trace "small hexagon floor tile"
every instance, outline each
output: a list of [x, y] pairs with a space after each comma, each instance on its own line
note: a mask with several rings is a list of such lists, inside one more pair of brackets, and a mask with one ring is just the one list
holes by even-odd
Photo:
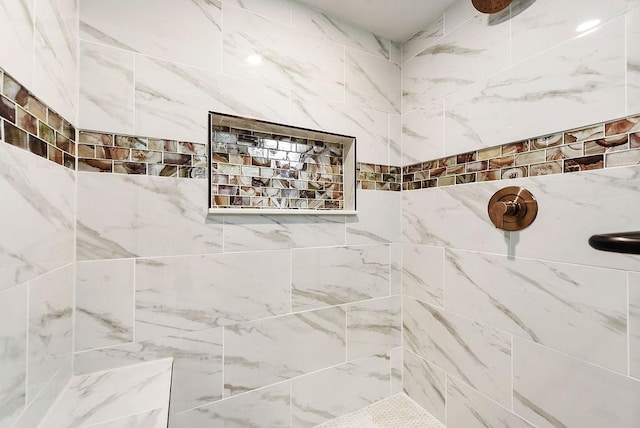
[[445, 428], [445, 426], [434, 417], [428, 413], [404, 394], [398, 394], [375, 403], [369, 406], [359, 410], [342, 416], [318, 426], [315, 428]]

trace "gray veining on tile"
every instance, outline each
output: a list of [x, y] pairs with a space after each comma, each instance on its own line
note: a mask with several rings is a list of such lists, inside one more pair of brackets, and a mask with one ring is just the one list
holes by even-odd
[[133, 341], [133, 333], [134, 315], [133, 311], [134, 299], [134, 259], [122, 259], [87, 262], [79, 262], [76, 266], [76, 305], [74, 338], [75, 342], [74, 351], [78, 351], [121, 344]]
[[222, 225], [214, 220], [207, 219], [206, 209], [207, 180], [185, 180], [176, 178], [87, 173], [78, 173], [78, 260], [87, 260], [193, 254], [208, 254], [222, 251]]
[[3, 235], [0, 245], [0, 289], [4, 289], [24, 282], [71, 262], [73, 258], [73, 199], [74, 175], [72, 171], [8, 144], [0, 144], [0, 192], [3, 196], [4, 206], [0, 213]]
[[510, 406], [511, 400], [511, 340], [510, 335], [473, 321], [436, 308], [430, 305], [405, 297], [403, 305], [403, 322], [404, 346], [430, 363], [461, 379], [486, 395], [504, 405]]
[[356, 192], [358, 215], [355, 217], [349, 217], [346, 219], [347, 235], [346, 234], [347, 245], [353, 245], [398, 242], [401, 240], [401, 226], [400, 207], [401, 197], [400, 192], [368, 191], [358, 189]]
[[79, 108], [79, 126], [85, 129], [98, 130], [128, 134], [134, 134], [134, 53], [93, 43], [82, 41], [80, 45], [80, 76], [79, 87], [80, 91]]
[[108, 348], [104, 348], [75, 354], [75, 370], [77, 374], [83, 374], [95, 371], [111, 369], [141, 362], [165, 358], [173, 358], [173, 368], [171, 394], [171, 411], [174, 413], [204, 405], [222, 398], [222, 351], [223, 333], [221, 327], [188, 333], [183, 335], [162, 337]]
[[410, 164], [424, 161], [428, 159], [434, 159], [442, 157], [445, 151], [444, 118], [444, 100], [440, 99], [436, 99], [428, 103], [422, 104], [419, 109], [402, 114], [402, 148], [403, 164]]
[[10, 73], [26, 85], [31, 85], [33, 72], [33, 59], [31, 55], [25, 55], [24, 52], [32, 52], [34, 43], [34, 2], [29, 0], [7, 0], [2, 3], [0, 10], [0, 20], [3, 24], [0, 28], [0, 40], [4, 40], [4, 48], [0, 53], [0, 64]]
[[345, 361], [346, 334], [345, 330], [346, 316], [345, 307], [333, 307], [318, 310], [225, 327], [224, 350], [224, 362], [225, 396], [234, 395], [341, 363]]
[[573, 358], [520, 338], [514, 338], [513, 368], [514, 372], [514, 410], [518, 414], [539, 427], [631, 427], [640, 425], [640, 414], [637, 407], [640, 397], [640, 382]]
[[226, 252], [282, 249], [308, 247], [345, 245], [345, 230], [344, 219], [333, 216], [312, 216], [228, 216], [224, 218], [224, 248]]
[[46, 427], [57, 428], [65, 428], [73, 426], [86, 427], [116, 419], [122, 416], [129, 416], [155, 409], [164, 409], [164, 425], [167, 421], [171, 375], [171, 358], [153, 362], [135, 365], [124, 368], [82, 375], [73, 377], [45, 418]]
[[171, 426], [177, 428], [207, 427], [212, 428], [243, 428], [247, 427], [276, 428], [290, 426], [290, 385], [288, 381], [280, 384], [264, 388], [228, 398], [218, 402], [181, 413], [173, 416]]
[[391, 350], [389, 356], [390, 356], [391, 374], [391, 394], [397, 394], [403, 392], [403, 348], [399, 347]]
[[626, 374], [627, 364], [626, 273], [618, 271], [579, 265], [573, 265], [468, 252], [448, 250], [446, 254], [445, 274], [447, 295], [445, 308], [456, 313], [619, 372]]
[[291, 23], [291, 17], [292, 13], [291, 8], [291, 0], [223, 0], [223, 3], [245, 9], [259, 15], [263, 16], [279, 23], [287, 25]]
[[399, 65], [347, 47], [346, 52], [346, 101], [361, 107], [370, 108], [394, 114], [401, 112], [401, 98], [400, 94], [401, 82]]
[[405, 243], [402, 248], [402, 276], [403, 294], [425, 302], [439, 306], [444, 306], [444, 249], [439, 247], [434, 247]]
[[[224, 73], [237, 77], [254, 80], [305, 93], [340, 101], [344, 100], [344, 47], [327, 40], [302, 33], [295, 28], [284, 25], [275, 25], [272, 21], [238, 8], [230, 7], [225, 10], [223, 22], [224, 27], [223, 54]], [[256, 55], [255, 65], [246, 61], [250, 55]]]
[[305, 4], [297, 2], [292, 2], [292, 26], [301, 30], [317, 36], [325, 38], [344, 45], [360, 49], [370, 54], [386, 59], [390, 59], [390, 43], [389, 39], [376, 35], [368, 31], [317, 10], [311, 8]]
[[440, 40], [444, 33], [444, 13], [440, 18], [433, 21], [424, 29], [411, 36], [407, 41], [402, 44], [403, 54], [403, 63], [405, 63], [412, 59], [414, 56], [423, 51]]
[[389, 245], [375, 245], [373, 246], [359, 246], [293, 250], [292, 261], [292, 302], [294, 310], [301, 310], [352, 302], [389, 295]]
[[[221, 65], [222, 23], [222, 4], [217, 0], [190, 0], [183, 3], [178, 11], [172, 2], [159, 3], [152, 0], [139, 0], [133, 3], [126, 0], [115, 0], [108, 3], [94, 0], [83, 1], [80, 10], [80, 30], [82, 39], [103, 44], [122, 49], [215, 71], [220, 71]], [[166, 25], [169, 19], [172, 25]], [[155, 13], [147, 13], [151, 9]]]
[[478, 426], [490, 428], [534, 428], [531, 424], [510, 411], [506, 408], [490, 400], [460, 381], [448, 376], [447, 381], [446, 395], [447, 404], [446, 408], [447, 412], [447, 428], [466, 428]]
[[388, 396], [390, 384], [389, 369], [389, 360], [387, 356], [382, 355], [369, 357], [334, 367], [292, 380], [292, 427], [312, 427], [318, 424], [356, 410]]
[[640, 379], [640, 273], [629, 273], [629, 354], [630, 360], [629, 364], [630, 372], [630, 376]]
[[160, 408], [142, 412], [138, 414], [94, 425], [91, 425], [91, 428], [167, 428], [167, 408]]
[[65, 363], [73, 351], [72, 333], [73, 329], [72, 315], [73, 311], [74, 287], [73, 265], [68, 265], [55, 271], [51, 272], [31, 281], [29, 285], [29, 321], [27, 403], [31, 401]]
[[414, 353], [405, 349], [403, 356], [404, 382], [404, 391], [408, 396], [440, 421], [445, 422], [445, 396], [446, 374], [444, 371], [432, 365]]
[[188, 256], [152, 259], [137, 259], [136, 264], [136, 340], [170, 335], [284, 314], [290, 310], [290, 258], [287, 251], [271, 251], [258, 253], [233, 253], [218, 255]]
[[282, 123], [287, 121], [290, 101], [290, 91], [284, 89], [195, 68], [136, 55], [135, 73], [136, 83], [135, 106], [136, 110], [135, 127], [137, 134], [155, 136], [203, 143], [207, 141], [207, 122], [204, 118], [210, 110]]
[[25, 407], [26, 397], [27, 328], [27, 285], [25, 284], [7, 289], [0, 292], [0, 426], [10, 426], [15, 419]]
[[376, 354], [384, 354], [401, 345], [401, 300], [399, 295], [386, 298], [371, 300], [347, 305], [347, 360], [352, 360]]

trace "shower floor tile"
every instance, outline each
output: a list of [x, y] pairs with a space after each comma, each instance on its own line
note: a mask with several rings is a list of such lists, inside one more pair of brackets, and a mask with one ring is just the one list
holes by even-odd
[[315, 428], [445, 428], [445, 426], [434, 417], [428, 413], [404, 394], [398, 394], [375, 403], [369, 406], [354, 412], [347, 414], [318, 426]]

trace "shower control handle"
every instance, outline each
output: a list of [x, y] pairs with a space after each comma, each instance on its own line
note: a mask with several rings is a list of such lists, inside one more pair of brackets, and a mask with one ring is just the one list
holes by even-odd
[[488, 213], [490, 219], [496, 228], [508, 231], [514, 231], [521, 230], [529, 226], [535, 219], [537, 215], [537, 202], [531, 193], [527, 190], [523, 188], [515, 186], [511, 186], [502, 189], [495, 193], [490, 200], [488, 206]]

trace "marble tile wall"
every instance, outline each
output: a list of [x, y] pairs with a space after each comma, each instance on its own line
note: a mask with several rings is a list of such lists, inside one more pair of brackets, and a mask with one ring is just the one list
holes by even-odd
[[[636, 69], [639, 1], [598, 1], [514, 1], [509, 13], [490, 16], [477, 15], [468, 1], [457, 1], [438, 19], [403, 45], [403, 190], [402, 195], [403, 379], [403, 390], [448, 426], [529, 427], [637, 426], [640, 420], [634, 401], [639, 399], [638, 354], [638, 256], [599, 252], [586, 243], [592, 234], [637, 230], [638, 191], [637, 122]], [[493, 193], [509, 184], [530, 189], [541, 207], [535, 223], [520, 232], [500, 232], [488, 219], [485, 206]], [[602, 22], [590, 32], [579, 34], [575, 30], [584, 20], [597, 18]]]
[[[397, 44], [288, 0], [192, 0], [184, 8], [144, 0], [133, 4], [123, 1], [107, 6], [101, 1], [83, 0], [80, 6], [80, 118], [77, 218], [77, 276], [75, 373], [86, 373], [164, 357], [175, 358], [172, 386], [171, 426], [309, 426], [349, 412], [401, 389], [400, 276], [400, 52]], [[209, 111], [353, 136], [357, 139], [359, 215], [347, 218], [338, 216], [208, 215], [207, 182], [195, 174], [180, 174], [181, 168], [200, 166], [163, 162], [166, 155], [188, 156], [196, 163], [201, 153], [183, 152], [182, 141], [200, 149], [207, 143]], [[189, 23], [190, 31], [162, 30], [166, 17]], [[345, 386], [339, 396], [329, 392], [333, 383]], [[153, 6], [155, 14], [141, 13]], [[96, 173], [104, 164], [108, 173]]]

